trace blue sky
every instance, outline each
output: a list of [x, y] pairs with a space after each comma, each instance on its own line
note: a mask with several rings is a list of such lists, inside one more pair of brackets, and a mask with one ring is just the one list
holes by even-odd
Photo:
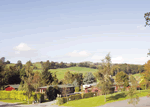
[[150, 27], [144, 27], [145, 24], [144, 13], [149, 12], [149, 8], [150, 0], [84, 0], [2, 0], [0, 3], [0, 54], [1, 58], [3, 56], [12, 63], [16, 63], [19, 59], [24, 63], [29, 60], [33, 62], [50, 60], [48, 61], [69, 62], [78, 62], [85, 61], [100, 62], [105, 56], [109, 51], [113, 62], [114, 63], [144, 64], [150, 59], [147, 55], [148, 50], [150, 47]]

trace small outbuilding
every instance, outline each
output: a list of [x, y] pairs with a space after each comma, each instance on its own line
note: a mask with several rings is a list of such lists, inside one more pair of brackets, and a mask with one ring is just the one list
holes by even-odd
[[6, 91], [18, 90], [18, 89], [20, 85], [18, 84], [14, 84], [16, 85], [7, 85], [5, 88]]

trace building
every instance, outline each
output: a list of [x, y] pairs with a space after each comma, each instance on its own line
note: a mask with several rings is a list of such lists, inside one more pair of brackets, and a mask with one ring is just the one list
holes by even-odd
[[[63, 95], [64, 93], [64, 91], [65, 89], [67, 94], [72, 93], [74, 93], [75, 90], [73, 85], [69, 84], [67, 85], [57, 85], [58, 86], [59, 90], [61, 96], [65, 96]], [[50, 85], [46, 86], [43, 86], [38, 88], [38, 92], [43, 93], [45, 93], [48, 87], [52, 87], [57, 86], [55, 85]]]
[[20, 85], [18, 84], [14, 84], [16, 85], [7, 85], [5, 88], [6, 91], [18, 90], [18, 89]]

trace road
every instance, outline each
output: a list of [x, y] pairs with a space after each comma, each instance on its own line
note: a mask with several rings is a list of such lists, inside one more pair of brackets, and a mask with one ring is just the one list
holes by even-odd
[[[128, 100], [124, 100], [122, 101], [114, 102], [106, 104], [102, 106], [97, 106], [100, 107], [135, 107], [131, 104], [126, 103], [128, 102]], [[137, 107], [150, 107], [150, 98], [146, 97], [140, 97], [140, 100], [136, 106]]]
[[[26, 105], [18, 105], [20, 104], [10, 103], [0, 102], [0, 107], [60, 107], [61, 106], [56, 105], [51, 105], [57, 102], [56, 101], [56, 100], [52, 101], [43, 103], [36, 104]], [[61, 107], [64, 107], [62, 105]]]

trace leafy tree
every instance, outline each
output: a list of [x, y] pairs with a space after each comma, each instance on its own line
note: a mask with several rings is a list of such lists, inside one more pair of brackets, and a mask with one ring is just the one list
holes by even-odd
[[26, 90], [26, 94], [28, 97], [28, 103], [29, 105], [29, 100], [32, 94], [32, 91], [34, 91], [33, 80], [33, 75], [34, 77], [33, 70], [31, 67], [31, 64], [29, 60], [26, 64], [25, 68], [26, 76], [27, 77], [22, 77], [22, 81], [24, 82], [22, 90], [23, 89], [25, 92]]
[[60, 94], [58, 86], [50, 87], [52, 86], [48, 87], [47, 91], [46, 89], [46, 94], [48, 98], [50, 101], [54, 100], [57, 96], [57, 94]]
[[48, 72], [49, 68], [49, 62], [48, 61], [45, 63], [43, 63], [42, 72], [41, 76], [42, 84], [43, 85], [50, 85], [53, 81], [52, 73], [49, 71]]
[[64, 83], [67, 84], [72, 84], [73, 80], [72, 81], [73, 75], [73, 74], [69, 72], [71, 71], [66, 71], [68, 72], [65, 72], [64, 77]]
[[130, 87], [128, 92], [127, 95], [130, 99], [129, 98], [128, 104], [133, 104], [134, 106], [135, 107], [136, 103], [137, 105], [138, 103], [140, 100], [139, 99], [139, 95], [138, 97], [137, 92], [135, 88], [136, 87]]
[[132, 83], [133, 88], [137, 89], [138, 83], [136, 79], [135, 80], [134, 76], [130, 75], [129, 80], [130, 78], [131, 85]]
[[21, 61], [19, 60], [18, 59], [16, 66], [16, 67], [20, 67], [21, 70], [23, 66]]
[[149, 87], [150, 79], [150, 65], [149, 67], [150, 63], [150, 60], [148, 60], [146, 64], [144, 66], [145, 72], [142, 73], [145, 81], [145, 85], [147, 89]]
[[41, 79], [40, 74], [37, 70], [34, 74], [32, 82], [33, 82], [33, 86], [36, 91], [37, 91], [38, 88], [41, 84]]
[[73, 82], [73, 84], [75, 87], [79, 87], [79, 84], [76, 78]]
[[83, 82], [85, 84], [89, 84], [95, 82], [95, 78], [91, 72], [87, 72], [84, 77]]
[[144, 14], [144, 17], [146, 21], [145, 28], [148, 24], [149, 27], [150, 23], [149, 25], [150, 17], [150, 12], [148, 12]]
[[110, 76], [113, 72], [111, 61], [111, 59], [110, 54], [107, 54], [105, 58], [105, 59], [102, 60], [101, 70], [100, 68], [99, 70], [96, 74], [96, 77], [99, 81], [97, 86], [100, 88], [101, 88], [102, 95], [103, 93], [105, 96], [105, 103], [106, 101], [106, 95], [109, 93], [113, 83], [113, 81], [111, 81], [111, 77]]
[[0, 59], [0, 89], [3, 87], [4, 90], [4, 85], [8, 83], [7, 82], [8, 78], [7, 80], [8, 75], [5, 70], [5, 64], [3, 64], [3, 63]]
[[58, 79], [55, 71], [53, 74], [53, 80], [52, 85], [58, 85]]
[[129, 78], [128, 75], [122, 71], [120, 73], [119, 71], [115, 77], [115, 81], [116, 81], [118, 86], [123, 85], [124, 88], [123, 89], [124, 91], [129, 84], [129, 80], [128, 82]]

